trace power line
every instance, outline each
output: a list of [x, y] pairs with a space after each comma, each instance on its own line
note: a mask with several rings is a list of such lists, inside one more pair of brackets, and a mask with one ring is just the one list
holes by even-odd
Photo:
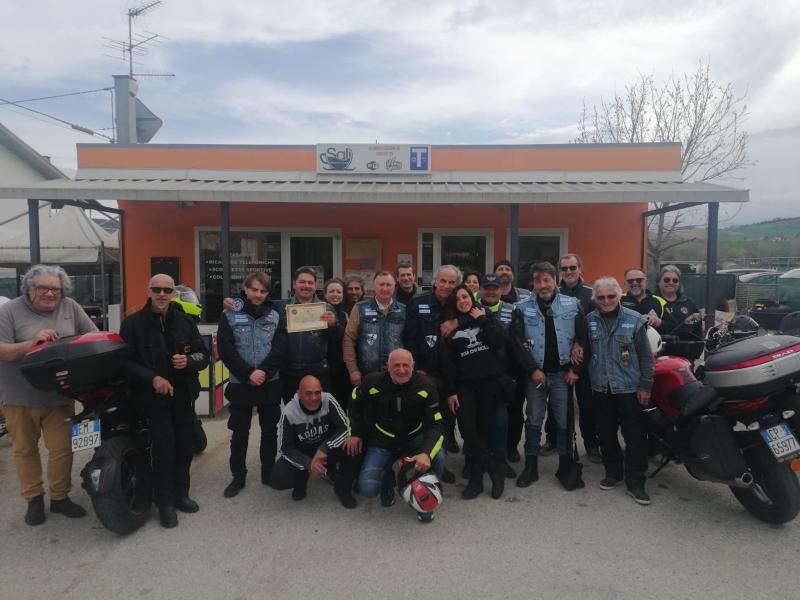
[[0, 102], [4, 105], [11, 105], [21, 109], [35, 113], [64, 124], [77, 131], [80, 131], [92, 135], [98, 136], [106, 139], [112, 142], [112, 138], [103, 134], [97, 132], [91, 129], [65, 120], [43, 112], [33, 109], [3, 98], [0, 98]]
[[37, 101], [60, 98], [79, 95], [113, 90], [113, 87], [105, 87], [91, 90], [67, 93], [43, 97], [11, 101], [4, 101], [0, 102], [0, 106], [7, 104], [18, 104]]

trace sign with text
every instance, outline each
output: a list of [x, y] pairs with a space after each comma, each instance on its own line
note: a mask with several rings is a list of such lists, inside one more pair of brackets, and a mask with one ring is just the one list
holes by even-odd
[[317, 144], [317, 174], [370, 174], [391, 175], [396, 174], [413, 175], [417, 174], [421, 175], [430, 174], [431, 170], [430, 145], [387, 144]]

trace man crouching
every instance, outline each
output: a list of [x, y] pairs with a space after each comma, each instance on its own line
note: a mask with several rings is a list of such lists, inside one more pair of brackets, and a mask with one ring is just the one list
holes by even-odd
[[323, 392], [320, 380], [313, 376], [309, 375], [301, 378], [297, 392], [285, 407], [278, 425], [278, 440], [280, 457], [272, 470], [270, 484], [274, 489], [281, 490], [292, 489], [293, 500], [302, 500], [306, 495], [309, 476], [329, 477], [334, 483], [334, 493], [345, 508], [355, 508], [356, 501], [351, 492], [360, 461], [358, 457], [345, 454], [342, 447], [347, 436], [347, 419], [339, 404], [331, 394]]

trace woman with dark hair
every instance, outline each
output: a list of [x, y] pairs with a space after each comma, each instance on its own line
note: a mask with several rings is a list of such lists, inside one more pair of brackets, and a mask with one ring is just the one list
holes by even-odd
[[503, 327], [482, 308], [477, 304], [471, 291], [465, 284], [460, 284], [446, 301], [442, 317], [443, 321], [457, 319], [459, 324], [453, 333], [440, 341], [444, 383], [447, 391], [449, 408], [457, 416], [459, 428], [471, 457], [473, 467], [469, 481], [462, 493], [463, 499], [473, 499], [483, 491], [483, 473], [487, 470], [492, 481], [492, 498], [499, 498], [503, 493], [506, 464], [490, 454], [492, 440], [495, 410], [502, 387], [500, 380], [505, 368], [504, 362], [499, 354], [506, 342], [506, 333]]
[[477, 298], [480, 288], [480, 280], [481, 276], [478, 272], [470, 271], [465, 274], [463, 281], [464, 285], [472, 292], [474, 298]]
[[[334, 397], [341, 407], [346, 411], [348, 402], [352, 391], [348, 371], [343, 361], [342, 352], [342, 344], [328, 344], [328, 366], [331, 383], [331, 390]], [[346, 327], [349, 316], [344, 300], [345, 296], [345, 282], [339, 278], [331, 278], [325, 282], [323, 292], [325, 301], [333, 307], [338, 321], [342, 328]]]
[[246, 459], [253, 407], [257, 408], [261, 433], [260, 455], [262, 484], [268, 484], [277, 451], [277, 425], [280, 417], [281, 385], [278, 372], [286, 350], [287, 341], [285, 329], [279, 328], [280, 313], [269, 299], [270, 276], [262, 272], [254, 272], [247, 276], [244, 283], [244, 299], [235, 301], [233, 309], [225, 309], [218, 325], [218, 346], [222, 360], [230, 372], [230, 380], [224, 393], [229, 402], [229, 414], [228, 427], [232, 432], [230, 447], [230, 468], [234, 479], [224, 490], [224, 497], [235, 497], [244, 486], [247, 472]]
[[[661, 324], [657, 329], [660, 334], [676, 336], [680, 341], [702, 341], [702, 320], [697, 306], [691, 298], [684, 296], [681, 281], [682, 275], [680, 270], [675, 265], [665, 265], [660, 271], [654, 296], [663, 306], [663, 312]], [[696, 360], [702, 352], [703, 347], [700, 343], [692, 346], [666, 341], [663, 353], [667, 355], [673, 355], [682, 356], [692, 361]]]

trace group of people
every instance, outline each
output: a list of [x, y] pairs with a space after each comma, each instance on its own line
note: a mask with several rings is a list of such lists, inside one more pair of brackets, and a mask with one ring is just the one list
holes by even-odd
[[[447, 467], [447, 452], [464, 451], [464, 500], [483, 493], [485, 473], [490, 477], [492, 498], [501, 498], [507, 477], [524, 489], [539, 479], [539, 456], [558, 452], [556, 477], [567, 491], [584, 486], [574, 433], [573, 395], [577, 399], [578, 421], [588, 460], [604, 464], [603, 491], [623, 484], [638, 504], [651, 503], [645, 489], [646, 435], [642, 407], [648, 404], [655, 366], [646, 333], [648, 326], [677, 336], [698, 335], [697, 307], [681, 293], [679, 269], [666, 266], [659, 275], [657, 295], [647, 290], [647, 275], [640, 267], [625, 271], [626, 295], [613, 277], [602, 277], [589, 286], [583, 282], [581, 258], [568, 253], [555, 265], [541, 261], [530, 268], [531, 291], [516, 286], [513, 264], [499, 260], [490, 274], [466, 273], [449, 264], [437, 269], [431, 291], [419, 292], [412, 264], [400, 263], [395, 272], [380, 271], [373, 276], [373, 295], [366, 298], [364, 281], [357, 277], [327, 280], [318, 299], [315, 269], [303, 266], [292, 275], [292, 296], [287, 300], [270, 299], [270, 275], [259, 271], [247, 275], [240, 296], [225, 299], [217, 333], [220, 356], [231, 373], [228, 385], [231, 480], [222, 492], [228, 499], [241, 493], [247, 482], [247, 451], [254, 408], [260, 424], [260, 472], [262, 484], [290, 492], [296, 501], [305, 498], [310, 477], [328, 478], [339, 501], [346, 509], [357, 506], [356, 494], [379, 498], [384, 507], [395, 503], [395, 460], [405, 457], [419, 474], [432, 472], [445, 484], [457, 479]], [[45, 521], [38, 441], [41, 433], [50, 452], [48, 470], [52, 511], [75, 517], [86, 513], [69, 499], [71, 459], [68, 418], [74, 408], [67, 398], [36, 392], [19, 374], [19, 360], [37, 343], [94, 330], [94, 325], [68, 296], [70, 280], [60, 268], [37, 265], [23, 278], [23, 295], [0, 307], [0, 398], [5, 406], [23, 497], [29, 501], [25, 521], [32, 525]], [[194, 321], [172, 301], [176, 282], [161, 273], [150, 279], [145, 307], [124, 319], [119, 334], [135, 349], [128, 373], [151, 430], [155, 498], [162, 526], [175, 527], [178, 512], [196, 512], [200, 507], [189, 495], [194, 400], [198, 392], [197, 374], [209, 361]], [[295, 304], [323, 303], [319, 330], [289, 332], [287, 313]], [[518, 451], [525, 431], [524, 463], [518, 476], [512, 465], [524, 459]], [[434, 519], [431, 511], [417, 511], [423, 523]], [[624, 454], [618, 442], [618, 428], [626, 441]], [[460, 449], [455, 436], [456, 423], [464, 445]]]

